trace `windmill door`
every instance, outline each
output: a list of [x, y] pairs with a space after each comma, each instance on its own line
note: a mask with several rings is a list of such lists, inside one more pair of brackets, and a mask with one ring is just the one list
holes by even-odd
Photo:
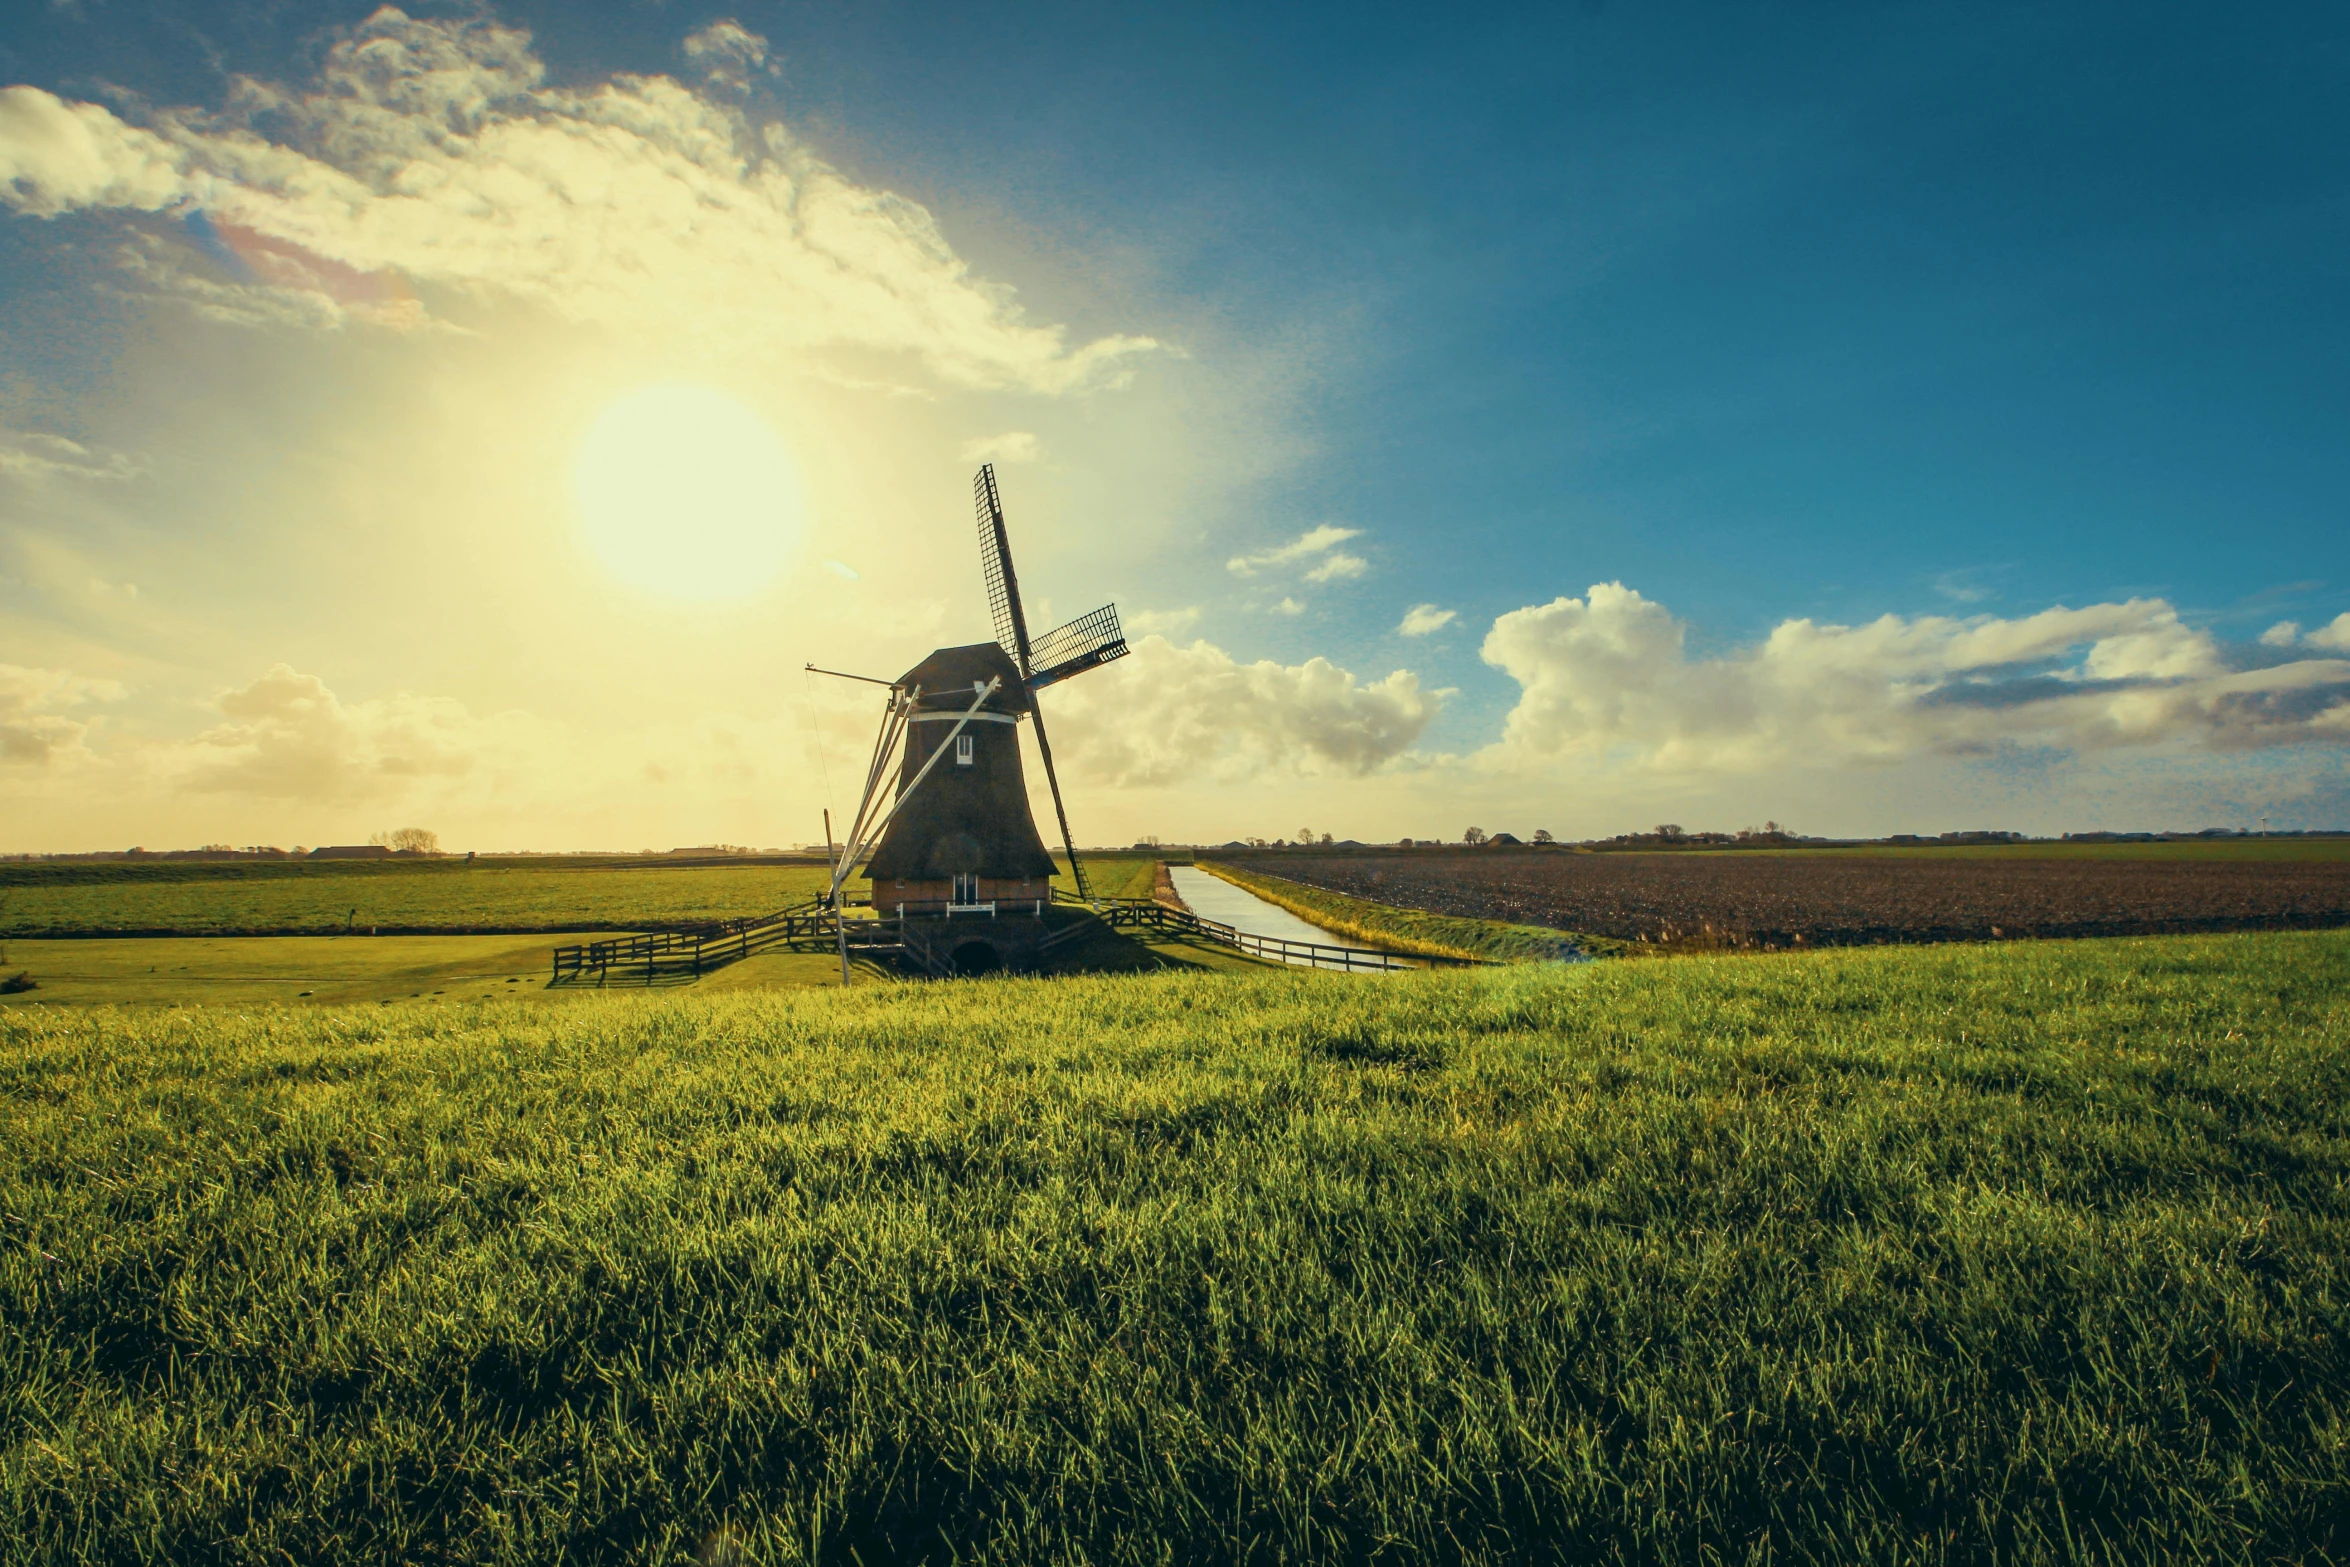
[[958, 905], [970, 906], [979, 903], [979, 876], [975, 873], [956, 873], [953, 878], [951, 901]]

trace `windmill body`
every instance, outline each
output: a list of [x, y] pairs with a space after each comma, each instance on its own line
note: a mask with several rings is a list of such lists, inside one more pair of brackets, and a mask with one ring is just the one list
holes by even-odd
[[[1029, 634], [992, 467], [983, 466], [974, 482], [985, 585], [998, 641], [935, 650], [890, 686], [889, 705], [848, 845], [835, 870], [833, 897], [864, 858], [876, 915], [896, 922], [908, 965], [935, 975], [1032, 966], [1054, 939], [1050, 911], [1054, 866], [1030, 808], [1018, 737], [1023, 721], [1033, 726], [1071, 872], [1082, 900], [1091, 892], [1068, 824], [1038, 692], [1126, 654], [1115, 606], [1103, 607], [1033, 639]], [[891, 786], [891, 755], [899, 756]]]
[[[899, 689], [914, 693], [897, 778], [905, 802], [891, 819], [867, 867], [877, 915], [1042, 912], [1055, 868], [1031, 813], [1020, 751], [1019, 723], [1034, 712], [1034, 701], [1007, 654], [993, 642], [937, 650], [898, 680]], [[990, 679], [1002, 682], [951, 741], [946, 737]], [[942, 745], [951, 749], [910, 794], [907, 789]]]

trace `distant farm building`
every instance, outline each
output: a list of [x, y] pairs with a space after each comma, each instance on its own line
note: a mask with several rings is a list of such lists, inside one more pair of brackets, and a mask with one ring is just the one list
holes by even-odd
[[323, 846], [312, 850], [308, 857], [316, 859], [343, 860], [365, 860], [386, 859], [394, 857], [394, 851], [384, 845], [343, 845], [339, 846]]

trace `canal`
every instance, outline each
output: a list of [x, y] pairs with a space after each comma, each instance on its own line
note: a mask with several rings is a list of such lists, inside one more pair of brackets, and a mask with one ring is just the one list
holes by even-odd
[[1190, 865], [1171, 865], [1167, 868], [1177, 891], [1187, 905], [1202, 918], [1226, 924], [1242, 932], [1280, 940], [1359, 947], [1363, 944], [1320, 928], [1243, 889]]

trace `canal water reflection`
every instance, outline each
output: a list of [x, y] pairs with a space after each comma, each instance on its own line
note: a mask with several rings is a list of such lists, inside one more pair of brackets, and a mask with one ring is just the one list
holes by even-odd
[[1171, 865], [1168, 872], [1184, 902], [1202, 918], [1223, 923], [1243, 932], [1281, 940], [1359, 947], [1363, 944], [1322, 929], [1238, 887], [1189, 865]]

